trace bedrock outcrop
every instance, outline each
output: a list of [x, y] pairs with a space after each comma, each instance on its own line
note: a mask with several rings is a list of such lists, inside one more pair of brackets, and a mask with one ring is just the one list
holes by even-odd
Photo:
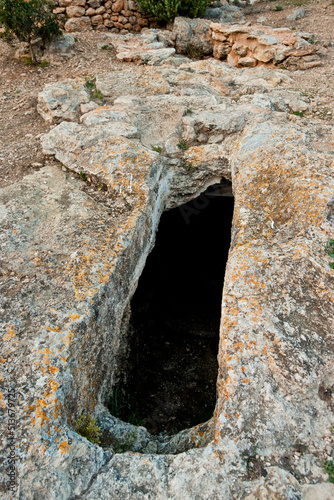
[[282, 65], [288, 69], [293, 70], [303, 70], [321, 65], [322, 63], [318, 52], [322, 52], [320, 45], [315, 43], [314, 36], [310, 33], [302, 33], [294, 32], [287, 28], [273, 28], [265, 26], [251, 26], [215, 23], [211, 23], [209, 34], [213, 44], [213, 54], [216, 59], [226, 59], [231, 66], [246, 67], [254, 67], [258, 65], [273, 67], [278, 65]]
[[[333, 458], [333, 362], [334, 273], [325, 246], [334, 233], [334, 156], [326, 145], [334, 141], [330, 128], [292, 114], [301, 109], [307, 114], [309, 104], [305, 96], [285, 90], [283, 73], [261, 68], [237, 70], [215, 59], [182, 64], [178, 69], [166, 63], [158, 68], [132, 65], [120, 71], [97, 75], [96, 85], [105, 98], [105, 105], [82, 114], [87, 95], [78, 91], [82, 82], [76, 80], [48, 88], [40, 95], [40, 109], [55, 125], [41, 140], [45, 153], [56, 156], [63, 167], [49, 166], [0, 192], [1, 250], [1, 417], [4, 430], [1, 434], [1, 498], [10, 498], [8, 478], [11, 471], [11, 446], [15, 446], [15, 496], [24, 499], [145, 499], [256, 499], [279, 498], [302, 499], [334, 497], [334, 492], [322, 463]], [[143, 427], [135, 428], [112, 417], [104, 407], [127, 361], [127, 327], [130, 311], [128, 306], [154, 241], [161, 213], [194, 197], [223, 178], [232, 180], [235, 203], [232, 237], [222, 301], [216, 409], [212, 420], [168, 438], [149, 435]], [[75, 423], [83, 412], [96, 418], [104, 433], [101, 447], [75, 433]], [[65, 91], [67, 102], [78, 101], [74, 119], [62, 108]]]

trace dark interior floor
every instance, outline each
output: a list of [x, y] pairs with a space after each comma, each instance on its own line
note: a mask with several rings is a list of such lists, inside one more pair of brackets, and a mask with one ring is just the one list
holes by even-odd
[[208, 420], [212, 415], [216, 401], [217, 358], [221, 304], [225, 267], [229, 249], [234, 198], [220, 195], [227, 190], [225, 181], [223, 190], [219, 185], [210, 188], [198, 198], [187, 204], [164, 213], [160, 222], [155, 246], [148, 258], [146, 265], [131, 303], [132, 316], [130, 325], [131, 347], [130, 371], [127, 375], [127, 384], [121, 388], [123, 405], [119, 412], [120, 417], [133, 423], [143, 425], [153, 434], [163, 433], [171, 434]]

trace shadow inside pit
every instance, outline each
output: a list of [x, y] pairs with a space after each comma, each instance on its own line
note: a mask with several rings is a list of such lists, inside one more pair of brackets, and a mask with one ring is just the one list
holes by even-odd
[[130, 339], [130, 370], [126, 375], [127, 383], [116, 389], [119, 400], [117, 416], [125, 421], [145, 426], [151, 434], [166, 434], [171, 435], [205, 421], [212, 417], [216, 402], [217, 359], [223, 282], [230, 241], [234, 202], [230, 183], [224, 179], [221, 184], [212, 186], [193, 201], [164, 213], [161, 218], [155, 246], [148, 258], [136, 291], [131, 302]]

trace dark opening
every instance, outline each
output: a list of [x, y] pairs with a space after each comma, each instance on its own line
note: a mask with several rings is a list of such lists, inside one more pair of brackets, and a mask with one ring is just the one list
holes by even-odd
[[119, 398], [119, 417], [132, 423], [143, 425], [153, 434], [173, 434], [209, 419], [213, 413], [216, 401], [217, 360], [222, 293], [225, 269], [229, 249], [234, 202], [230, 182], [223, 180], [221, 184], [212, 186], [195, 200], [163, 214], [159, 226], [155, 246], [148, 258], [136, 291], [131, 302], [130, 341], [131, 352], [126, 385], [117, 389]]

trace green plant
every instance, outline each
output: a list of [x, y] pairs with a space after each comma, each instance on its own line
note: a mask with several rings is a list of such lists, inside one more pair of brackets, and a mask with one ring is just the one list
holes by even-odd
[[119, 388], [115, 388], [107, 406], [111, 414], [116, 417], [120, 419], [121, 410], [127, 406], [125, 402], [124, 398]]
[[188, 115], [193, 113], [193, 111], [189, 108], [187, 108], [184, 112], [184, 116]]
[[188, 161], [189, 162], [185, 162], [183, 165], [183, 166], [188, 172], [192, 172], [190, 171], [194, 170], [195, 167], [192, 163]]
[[88, 90], [94, 90], [92, 89], [96, 88], [95, 77], [96, 76], [92, 75], [88, 77], [85, 77], [85, 84]]
[[296, 116], [303, 117], [304, 117], [304, 114], [303, 113], [299, 111], [296, 111], [292, 113]]
[[101, 435], [100, 428], [94, 424], [96, 424], [96, 419], [93, 419], [90, 415], [83, 413], [76, 423], [75, 428], [76, 432], [87, 439], [91, 442], [96, 444], [100, 444], [100, 437]]
[[92, 75], [88, 77], [85, 77], [85, 83], [86, 87], [89, 91], [91, 98], [94, 99], [101, 101], [103, 100], [103, 96], [101, 92], [97, 89], [96, 84], [96, 79], [94, 75]]
[[279, 5], [276, 5], [274, 10], [277, 11], [282, 11], [283, 10], [283, 6]]
[[315, 39], [312, 38], [307, 41], [311, 44], [315, 44]]
[[334, 464], [332, 460], [327, 460], [327, 461], [323, 463], [324, 467], [326, 471], [329, 476], [328, 482], [334, 483]]
[[169, 21], [173, 21], [178, 15], [192, 17], [200, 17], [204, 12], [208, 3], [208, 0], [138, 0], [139, 6], [142, 13], [152, 15], [158, 20]]
[[48, 67], [50, 64], [51, 63], [47, 61], [43, 61], [40, 63], [38, 63], [38, 66], [42, 67], [45, 68], [43, 67]]
[[107, 45], [104, 45], [100, 48], [103, 50], [107, 50], [111, 47], [110, 46], [106, 44]]
[[4, 26], [6, 35], [14, 35], [22, 42], [28, 42], [32, 64], [38, 64], [34, 52], [32, 43], [34, 39], [41, 38], [43, 42], [48, 41], [57, 36], [62, 35], [58, 25], [56, 16], [52, 13], [52, 3], [48, 0], [0, 0], [0, 24]]
[[188, 147], [185, 141], [181, 140], [183, 141], [180, 141], [177, 145], [178, 148], [182, 150], [187, 150], [188, 148]]
[[158, 146], [155, 146], [151, 144], [151, 147], [153, 151], [160, 153], [162, 152], [162, 147]]
[[86, 176], [83, 171], [80, 170], [79, 173], [79, 177], [80, 175], [81, 179], [86, 180]]
[[[333, 239], [329, 239], [325, 246], [327, 253], [330, 257], [334, 259], [334, 241]], [[333, 270], [334, 268], [334, 262], [330, 262], [329, 265]]]
[[80, 40], [76, 37], [74, 37], [74, 41], [77, 42]]

